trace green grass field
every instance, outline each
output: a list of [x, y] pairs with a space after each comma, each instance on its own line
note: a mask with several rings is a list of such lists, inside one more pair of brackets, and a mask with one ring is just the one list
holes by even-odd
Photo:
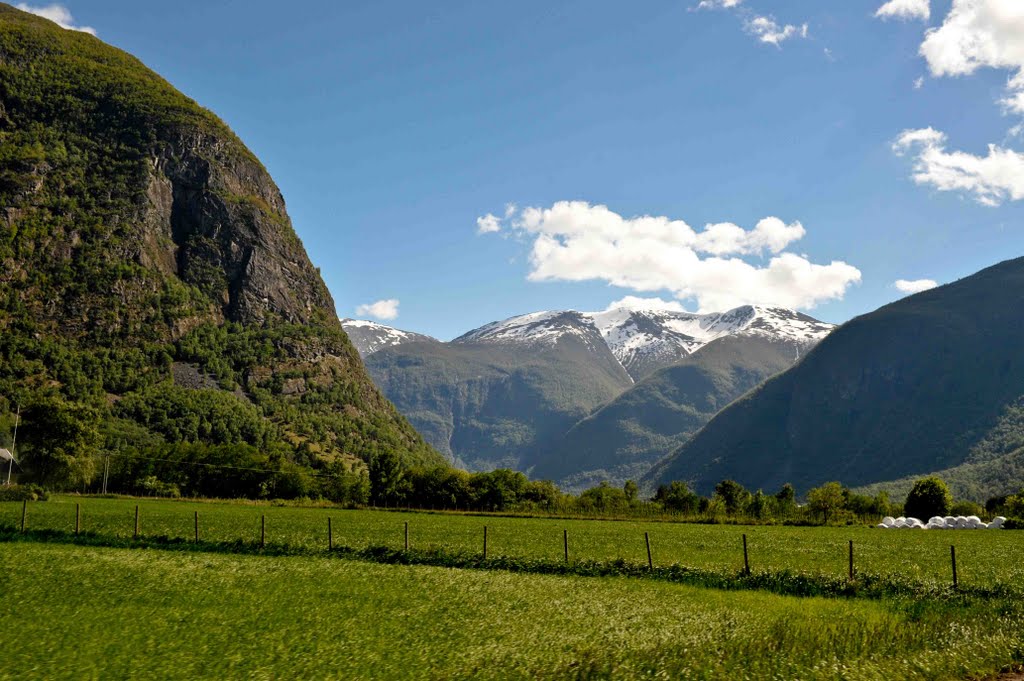
[[0, 679], [178, 678], [183, 679], [369, 678], [424, 679], [483, 678], [868, 679], [966, 679], [997, 671], [1024, 651], [1024, 625], [1020, 609], [945, 604], [785, 597], [753, 592], [726, 592], [637, 579], [561, 577], [414, 566], [396, 566], [314, 557], [271, 557], [83, 547], [26, 543], [0, 544], [0, 570], [4, 576], [0, 628], [5, 637]]
[[[140, 505], [142, 535], [192, 538], [194, 531], [194, 512], [199, 511], [201, 538], [214, 541], [259, 540], [261, 514], [267, 517], [267, 542], [327, 548], [327, 517], [332, 518], [335, 545], [359, 548], [374, 545], [400, 548], [404, 542], [404, 524], [408, 521], [412, 547], [481, 551], [484, 525], [488, 527], [489, 554], [560, 560], [563, 555], [563, 530], [568, 530], [570, 559], [612, 560], [621, 558], [634, 563], [646, 563], [645, 532], [650, 534], [655, 565], [673, 564], [734, 572], [743, 567], [742, 534], [747, 534], [752, 570], [781, 569], [836, 576], [847, 574], [848, 540], [854, 540], [857, 571], [884, 575], [895, 574], [914, 581], [947, 583], [951, 578], [949, 546], [956, 544], [960, 582], [965, 585], [1005, 584], [1024, 589], [1024, 533], [1012, 531], [917, 531], [881, 530], [860, 526], [843, 527], [719, 526], [656, 522], [541, 519], [272, 506], [234, 503], [58, 497], [49, 501], [28, 504], [28, 526], [33, 529], [73, 530], [76, 503], [82, 504], [82, 529], [127, 538], [133, 534], [135, 504]], [[4, 503], [0, 505], [0, 525], [19, 526], [21, 518], [21, 503]]]

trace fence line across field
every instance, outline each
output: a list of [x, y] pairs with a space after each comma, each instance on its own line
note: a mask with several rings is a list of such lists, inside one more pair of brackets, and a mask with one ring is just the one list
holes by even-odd
[[[742, 544], [743, 574], [748, 576], [752, 574], [751, 570], [747, 534], [742, 533]], [[955, 545], [950, 545], [950, 551], [953, 589], [959, 588], [958, 570]], [[853, 540], [848, 541], [848, 577], [851, 581], [855, 579], [854, 546]], [[140, 505], [136, 504], [134, 510], [133, 539], [138, 540], [141, 536], [141, 514]], [[648, 569], [654, 570], [651, 539], [649, 532], [645, 531], [643, 535], [646, 549]], [[74, 535], [79, 535], [82, 529], [81, 503], [75, 503]], [[261, 514], [259, 548], [265, 550], [267, 523], [265, 514]], [[28, 509], [28, 500], [22, 502], [21, 525], [20, 530], [22, 534], [27, 531]], [[328, 551], [334, 550], [332, 517], [327, 516], [327, 535]], [[410, 523], [406, 520], [403, 525], [404, 541], [404, 551], [410, 551]], [[488, 560], [488, 526], [483, 525], [483, 560]], [[563, 540], [564, 562], [569, 563], [568, 529], [563, 529]], [[199, 544], [199, 512], [194, 510], [194, 543]]]

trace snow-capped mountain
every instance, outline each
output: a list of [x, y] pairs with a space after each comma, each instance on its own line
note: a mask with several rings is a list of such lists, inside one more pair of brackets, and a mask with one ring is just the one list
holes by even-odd
[[365, 357], [379, 350], [413, 342], [438, 342], [435, 338], [421, 334], [400, 330], [386, 325], [371, 321], [350, 319], [346, 318], [341, 320], [343, 328], [361, 356]]
[[552, 346], [564, 338], [572, 338], [593, 349], [607, 344], [598, 328], [588, 314], [575, 311], [545, 311], [516, 316], [503, 321], [493, 322], [462, 335], [451, 342], [457, 344], [480, 343], [491, 343], [536, 346]]
[[725, 312], [700, 314], [667, 310], [641, 310], [622, 308], [601, 312], [549, 311], [532, 313], [485, 325], [456, 339], [454, 343], [498, 343], [551, 345], [569, 335], [585, 342], [591, 340], [595, 329], [617, 359], [635, 380], [659, 368], [670, 365], [691, 354], [715, 339], [735, 335], [758, 336], [793, 345], [796, 356], [823, 338], [835, 327], [803, 314], [783, 308], [746, 305]]

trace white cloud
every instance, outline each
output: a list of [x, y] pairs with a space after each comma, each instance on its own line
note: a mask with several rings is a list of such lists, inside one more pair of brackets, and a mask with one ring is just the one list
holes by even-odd
[[[625, 218], [604, 206], [580, 201], [561, 201], [545, 209], [527, 206], [511, 222], [512, 229], [533, 240], [528, 278], [533, 281], [602, 281], [639, 292], [671, 291], [678, 300], [695, 300], [702, 310], [722, 310], [746, 303], [779, 305], [807, 309], [823, 301], [841, 298], [849, 286], [861, 280], [861, 272], [848, 264], [836, 261], [826, 265], [813, 264], [804, 257], [782, 251], [790, 244], [802, 238], [806, 232], [799, 222], [788, 224], [773, 216], [762, 220], [750, 231], [728, 222], [708, 225], [700, 233], [681, 220], [650, 216]], [[739, 256], [773, 254], [768, 263], [753, 264]]]
[[92, 35], [96, 35], [96, 31], [92, 27], [84, 26], [76, 26], [71, 12], [65, 7], [59, 4], [53, 4], [42, 6], [31, 6], [24, 3], [20, 3], [15, 6], [19, 10], [31, 13], [49, 20], [57, 24], [62, 28], [87, 33]]
[[804, 38], [808, 37], [808, 23], [798, 26], [787, 24], [781, 27], [772, 17], [762, 16], [755, 16], [745, 22], [745, 27], [748, 32], [758, 38], [760, 42], [771, 44], [777, 47], [784, 41], [797, 36]]
[[[502, 229], [502, 219], [492, 214], [488, 213], [487, 215], [478, 217], [476, 221], [478, 229], [478, 234], [484, 234], [498, 232]], [[507, 212], [506, 217], [512, 214]], [[512, 209], [512, 213], [514, 213], [514, 206]]]
[[924, 77], [922, 76], [914, 80], [913, 87], [916, 91], [922, 88], [924, 83]]
[[894, 282], [894, 286], [900, 291], [907, 294], [913, 294], [928, 290], [937, 287], [938, 283], [934, 280], [928, 279], [910, 280], [900, 279]]
[[721, 9], [723, 8], [728, 9], [737, 7], [742, 4], [743, 0], [701, 0], [698, 5], [698, 9]]
[[941, 27], [929, 30], [919, 49], [934, 76], [967, 76], [982, 68], [1008, 69], [1014, 72], [1007, 85], [1008, 95], [1001, 101], [1007, 111], [1024, 114], [1024, 3], [1019, 0], [953, 0], [952, 6]]
[[684, 306], [679, 301], [667, 301], [659, 297], [650, 298], [646, 298], [634, 296], [626, 296], [623, 298], [613, 302], [606, 308], [605, 312], [621, 309], [649, 311], [654, 310], [664, 311], [685, 312]]
[[876, 11], [875, 16], [884, 19], [894, 18], [906, 20], [919, 19], [927, 22], [930, 18], [930, 4], [929, 0], [889, 0]]
[[356, 316], [361, 317], [368, 316], [383, 320], [393, 320], [398, 317], [400, 301], [397, 299], [384, 299], [372, 303], [359, 305], [356, 309]]
[[930, 128], [907, 130], [900, 134], [893, 144], [894, 151], [901, 155], [909, 152], [914, 154], [913, 180], [919, 185], [930, 185], [941, 191], [959, 191], [972, 194], [978, 202], [988, 206], [997, 206], [1007, 199], [1015, 201], [1024, 198], [1024, 155], [990, 143], [986, 157], [958, 151], [946, 152], [946, 134]]

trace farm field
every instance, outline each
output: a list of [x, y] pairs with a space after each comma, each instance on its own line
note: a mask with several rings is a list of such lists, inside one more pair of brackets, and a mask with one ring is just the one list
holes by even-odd
[[5, 649], [0, 678], [448, 678], [939, 679], [977, 678], [1009, 663], [1024, 644], [1020, 609], [1011, 607], [998, 617], [990, 606], [788, 597], [752, 592], [726, 592], [637, 579], [565, 577], [375, 564], [326, 558], [204, 554], [20, 543], [0, 544], [0, 569], [5, 574], [0, 629], [13, 635]]
[[[847, 574], [848, 541], [854, 540], [857, 571], [882, 575], [895, 574], [914, 581], [948, 583], [951, 577], [949, 546], [956, 544], [960, 584], [970, 585], [1006, 584], [1016, 588], [1024, 586], [1024, 532], [999, 530], [923, 531], [886, 531], [862, 526], [840, 527], [733, 526], [634, 521], [569, 520], [278, 506], [222, 502], [61, 497], [28, 504], [28, 526], [32, 529], [73, 530], [76, 502], [82, 506], [82, 530], [129, 538], [134, 531], [134, 508], [140, 506], [140, 531], [143, 536], [194, 537], [194, 512], [199, 511], [201, 539], [215, 541], [259, 541], [261, 514], [266, 516], [267, 542], [327, 549], [327, 518], [331, 517], [335, 546], [358, 548], [373, 546], [403, 547], [405, 522], [409, 524], [410, 544], [415, 548], [442, 548], [461, 551], [481, 551], [484, 525], [488, 528], [488, 554], [555, 560], [563, 558], [563, 530], [568, 531], [570, 559], [647, 561], [644, 533], [650, 534], [654, 563], [735, 572], [743, 566], [742, 535], [747, 535], [752, 570], [788, 570], [839, 576]], [[0, 504], [0, 526], [19, 526], [22, 508], [20, 502]]]

